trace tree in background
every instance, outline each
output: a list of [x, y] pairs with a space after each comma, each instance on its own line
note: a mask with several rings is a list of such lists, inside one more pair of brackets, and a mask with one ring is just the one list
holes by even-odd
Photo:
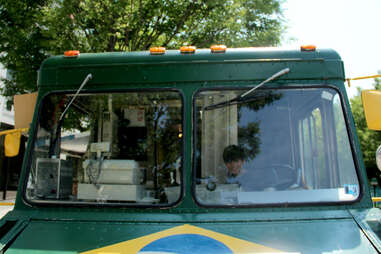
[[[375, 153], [378, 147], [381, 143], [381, 132], [377, 131], [369, 130], [367, 126], [363, 109], [361, 97], [361, 90], [359, 87], [357, 95], [350, 100], [351, 104], [352, 111], [357, 129], [357, 133], [360, 141], [360, 144], [366, 169], [367, 169], [368, 178], [376, 177], [380, 175], [379, 171], [376, 164]], [[381, 90], [381, 79], [375, 78], [374, 89]]]
[[212, 44], [217, 43], [225, 44], [229, 47], [258, 46], [274, 46], [280, 43], [282, 23], [280, 0], [143, 0], [105, 0], [101, 1], [87, 0], [0, 0], [0, 49], [3, 53], [0, 57], [0, 61], [12, 74], [12, 80], [5, 80], [5, 87], [1, 93], [6, 96], [32, 91], [36, 91], [37, 71], [43, 60], [50, 55], [62, 54], [67, 49], [77, 49], [83, 52], [101, 52], [146, 50], [153, 46], [164, 46], [168, 48], [178, 48], [181, 44], [194, 45], [198, 47], [208, 47]]
[[45, 4], [43, 0], [31, 1], [14, 1], [0, 0], [0, 61], [3, 65], [11, 74], [13, 80], [4, 79], [5, 86], [1, 94], [7, 96], [12, 96], [15, 94], [37, 90], [36, 83], [37, 77], [36, 73], [41, 63], [46, 57], [46, 47], [49, 43], [48, 38], [44, 38], [38, 22], [41, 18], [41, 7]]

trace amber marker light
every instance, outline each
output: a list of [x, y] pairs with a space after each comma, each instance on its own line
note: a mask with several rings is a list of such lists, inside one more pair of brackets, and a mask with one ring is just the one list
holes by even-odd
[[301, 51], [316, 51], [316, 46], [314, 45], [302, 45], [301, 47]]
[[151, 48], [150, 49], [150, 54], [153, 55], [160, 55], [165, 54], [166, 50], [166, 48], [164, 47], [153, 47]]
[[226, 45], [212, 45], [210, 48], [212, 53], [225, 53], [227, 48]]
[[183, 46], [180, 48], [180, 52], [183, 53], [195, 53], [196, 49], [196, 47], [194, 46]]
[[64, 57], [76, 57], [80, 55], [80, 51], [76, 50], [69, 50], [64, 52]]

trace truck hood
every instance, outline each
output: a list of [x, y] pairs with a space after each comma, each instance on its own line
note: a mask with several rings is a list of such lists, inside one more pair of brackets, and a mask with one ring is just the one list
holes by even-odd
[[5, 254], [52, 253], [110, 254], [123, 253], [172, 253], [186, 254], [213, 253], [298, 253], [318, 254], [327, 253], [373, 253], [377, 252], [354, 220], [348, 218], [340, 219], [302, 220], [289, 221], [235, 222], [194, 223], [190, 224], [170, 223], [143, 223], [56, 221], [31, 220], [19, 233], [6, 250]]

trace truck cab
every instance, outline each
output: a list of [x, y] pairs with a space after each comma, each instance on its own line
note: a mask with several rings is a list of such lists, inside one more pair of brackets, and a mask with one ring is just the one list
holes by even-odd
[[[377, 253], [381, 251], [380, 232], [381, 212], [373, 207], [364, 165], [344, 84], [345, 78], [343, 62], [333, 49], [302, 48], [298, 49], [265, 48], [168, 50], [158, 49], [144, 52], [83, 54], [76, 52], [46, 59], [39, 70], [37, 102], [22, 170], [15, 208], [0, 221], [0, 238], [3, 253], [289, 253]], [[236, 171], [230, 171], [233, 163], [237, 164]]]

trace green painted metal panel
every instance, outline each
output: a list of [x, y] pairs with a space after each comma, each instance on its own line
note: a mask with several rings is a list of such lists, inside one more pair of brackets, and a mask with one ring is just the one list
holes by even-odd
[[62, 55], [49, 58], [43, 63], [42, 68], [55, 68], [60, 66], [102, 65], [107, 65], [125, 63], [139, 63], [144, 64], [166, 62], [181, 62], [214, 61], [245, 61], [243, 60], [269, 61], [273, 60], [277, 61], [281, 60], [285, 61], [294, 60], [314, 60], [318, 59], [333, 60], [339, 60], [340, 56], [334, 50], [328, 49], [320, 49], [313, 51], [288, 50], [273, 48], [239, 48], [235, 49], [229, 49], [224, 53], [211, 53], [210, 50], [206, 49], [197, 50], [195, 54], [182, 54], [177, 50], [169, 50], [163, 55], [150, 55], [149, 51], [139, 52], [122, 52], [89, 54], [82, 54], [78, 57], [70, 58], [66, 58]]
[[164, 56], [150, 56], [148, 52], [137, 53], [93, 54], [84, 54], [75, 59], [67, 59], [62, 56], [49, 59], [41, 66], [39, 77], [39, 87], [49, 87], [79, 84], [88, 73], [92, 73], [94, 77], [90, 84], [110, 84], [114, 85], [121, 84], [157, 84], [183, 82], [251, 80], [263, 80], [274, 74], [274, 68], [282, 69], [287, 67], [291, 69], [290, 73], [280, 79], [316, 79], [320, 80], [333, 79], [344, 79], [344, 72], [341, 60], [334, 51], [325, 51], [317, 53], [294, 51], [276, 51], [270, 50], [264, 51], [244, 50], [222, 54], [213, 54], [206, 50], [192, 55], [182, 55], [173, 51]]
[[[130, 253], [123, 244], [127, 241], [156, 234], [157, 236], [143, 243], [134, 243], [138, 249], [142, 249], [151, 243], [170, 236], [182, 234], [205, 235], [205, 229], [209, 232], [208, 236], [216, 242], [227, 244], [218, 234], [231, 237], [230, 241], [242, 241], [253, 248], [251, 253], [256, 252], [261, 247], [271, 248], [284, 253], [335, 253], [339, 251], [343, 253], [374, 253], [375, 250], [355, 223], [349, 219], [344, 220], [276, 222], [268, 222], [246, 223], [244, 227], [239, 223], [191, 223], [192, 230], [170, 233], [159, 235], [162, 232], [184, 226], [184, 224], [174, 223], [157, 223], [143, 224], [82, 222], [52, 221], [48, 223], [41, 221], [32, 221], [8, 250], [8, 254], [21, 253], [80, 253], [120, 243], [120, 253]], [[187, 243], [192, 248], [192, 242], [189, 238]], [[191, 253], [186, 251], [179, 249], [179, 253]], [[200, 248], [206, 247], [199, 243]], [[107, 254], [107, 248], [102, 251]], [[243, 250], [241, 253], [250, 253]], [[176, 242], [171, 243], [176, 246]]]
[[[286, 252], [303, 253], [375, 253], [376, 251], [368, 239], [378, 239], [378, 235], [370, 231], [379, 225], [366, 222], [370, 220], [368, 208], [372, 206], [360, 149], [350, 108], [343, 83], [345, 78], [343, 64], [338, 54], [331, 50], [318, 50], [314, 52], [303, 52], [296, 50], [257, 49], [230, 49], [224, 54], [213, 54], [208, 50], [199, 50], [194, 54], [183, 55], [176, 51], [168, 51], [165, 55], [153, 56], [146, 52], [90, 54], [82, 54], [76, 58], [52, 57], [44, 62], [39, 72], [39, 91], [38, 104], [48, 92], [64, 90], [76, 90], [88, 73], [92, 73], [94, 78], [85, 86], [84, 91], [89, 91], [150, 88], [176, 88], [183, 94], [184, 106], [184, 197], [178, 205], [164, 209], [154, 208], [103, 207], [70, 206], [52, 205], [48, 206], [27, 204], [22, 195], [26, 185], [27, 159], [24, 160], [23, 170], [15, 208], [5, 219], [15, 219], [22, 220], [26, 227], [11, 232], [0, 240], [3, 246], [12, 239], [16, 239], [5, 253], [80, 253], [142, 237], [189, 224], [201, 230], [206, 230], [250, 243]], [[347, 123], [359, 172], [362, 196], [357, 202], [344, 204], [330, 204], [300, 205], [291, 207], [287, 204], [277, 207], [231, 208], [208, 208], [197, 206], [192, 195], [193, 97], [199, 89], [207, 87], [251, 87], [286, 67], [292, 70], [269, 86], [273, 87], [288, 86], [315, 86], [328, 85], [337, 88], [343, 95]], [[381, 214], [376, 214], [371, 221], [381, 218]], [[198, 230], [183, 231], [197, 235]], [[351, 213], [347, 209], [360, 209]], [[34, 134], [35, 124], [29, 133]], [[34, 117], [34, 124], [37, 120], [37, 111]], [[31, 150], [29, 142], [27, 150]]]

